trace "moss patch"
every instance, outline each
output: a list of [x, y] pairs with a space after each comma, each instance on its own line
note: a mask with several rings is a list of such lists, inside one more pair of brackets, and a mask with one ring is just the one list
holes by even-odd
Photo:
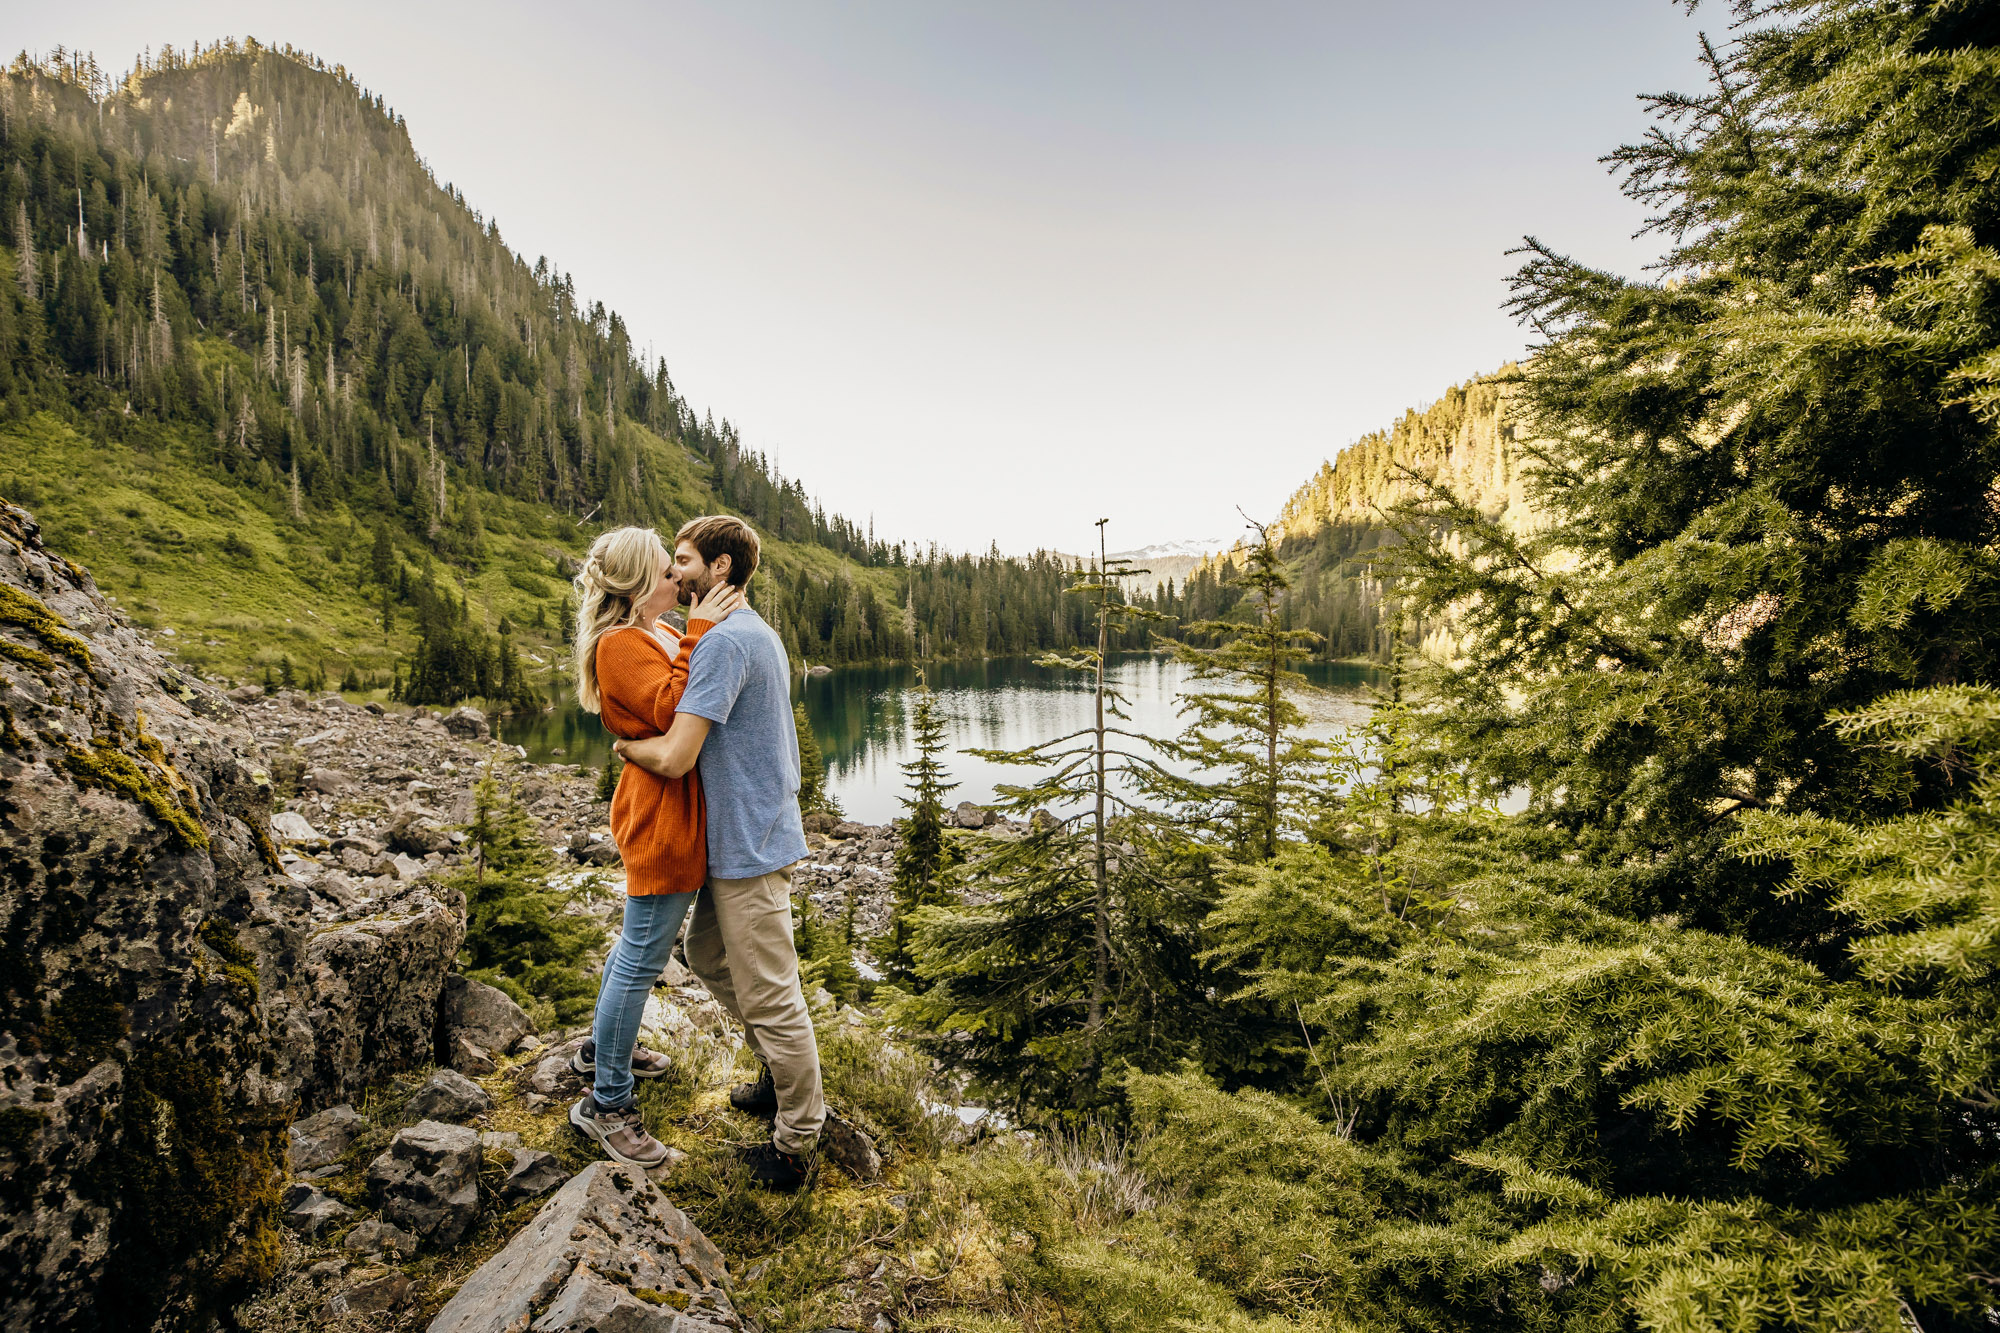
[[196, 1309], [208, 1309], [274, 1276], [278, 1257], [279, 1174], [273, 1168], [271, 1141], [278, 1128], [254, 1117], [231, 1115], [217, 1077], [198, 1059], [175, 1049], [158, 1048], [140, 1053], [128, 1065], [117, 1140], [93, 1182], [97, 1196], [116, 1210], [104, 1291], [107, 1308], [159, 1309], [174, 1286], [187, 1290]]
[[41, 651], [17, 644], [5, 639], [0, 639], [0, 657], [10, 660], [40, 672], [45, 672], [53, 666], [53, 659]]
[[23, 1107], [0, 1108], [0, 1151], [17, 1157], [23, 1155], [39, 1132], [49, 1121], [47, 1113]]
[[163, 774], [171, 788], [181, 794], [182, 801], [192, 810], [195, 798], [194, 788], [178, 772], [160, 742], [146, 730], [147, 716], [142, 710], [136, 713], [136, 733], [133, 744], [141, 755]]
[[259, 979], [256, 969], [256, 958], [241, 942], [235, 929], [229, 922], [218, 917], [210, 917], [202, 922], [198, 932], [202, 941], [224, 960], [224, 973], [232, 987], [245, 1002], [253, 1002], [259, 997]]
[[42, 641], [50, 650], [69, 658], [87, 671], [94, 668], [90, 650], [84, 642], [65, 630], [66, 622], [37, 598], [9, 584], [0, 583], [0, 625], [24, 630]]
[[69, 743], [64, 765], [79, 785], [114, 792], [143, 806], [175, 835], [176, 840], [185, 847], [207, 847], [208, 835], [181, 804], [171, 786], [164, 788], [132, 759], [104, 740], [96, 740], [88, 750]]
[[630, 1289], [633, 1296], [648, 1304], [659, 1306], [664, 1305], [684, 1312], [691, 1303], [691, 1298], [687, 1293], [676, 1290], [664, 1292], [649, 1288], [634, 1287]]
[[41, 1050], [51, 1057], [53, 1072], [64, 1083], [78, 1078], [102, 1061], [115, 1054], [128, 1029], [122, 1005], [110, 989], [94, 979], [85, 978], [70, 984], [48, 1008], [47, 1016], [35, 1038]]

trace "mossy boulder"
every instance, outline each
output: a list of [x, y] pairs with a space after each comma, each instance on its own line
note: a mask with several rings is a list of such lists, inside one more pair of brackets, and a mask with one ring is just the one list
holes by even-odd
[[[307, 892], [279, 873], [268, 831], [272, 799], [232, 702], [153, 645], [100, 596], [88, 574], [45, 547], [29, 513], [0, 501], [0, 924], [0, 1328], [68, 1329], [196, 1327], [277, 1268], [286, 1125], [349, 1079], [338, 1059], [318, 1060], [319, 1027], [355, 1035], [372, 1073], [428, 1060], [434, 1039], [436, 991], [463, 929], [449, 901], [426, 904], [428, 948], [404, 950], [415, 983], [381, 968], [358, 986], [323, 955], [310, 967]], [[412, 1012], [387, 1024], [369, 1010], [383, 991]]]

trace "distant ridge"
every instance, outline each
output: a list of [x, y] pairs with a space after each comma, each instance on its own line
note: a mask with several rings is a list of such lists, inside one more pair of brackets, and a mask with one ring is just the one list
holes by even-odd
[[1453, 386], [1428, 407], [1408, 410], [1391, 427], [1366, 434], [1325, 463], [1287, 499], [1276, 520], [1285, 538], [1304, 538], [1333, 522], [1380, 523], [1380, 514], [1411, 494], [1404, 469], [1438, 480], [1491, 516], [1526, 515], [1518, 459], [1523, 430], [1515, 415], [1519, 367], [1509, 362], [1494, 372]]
[[[1292, 624], [1320, 633], [1329, 658], [1389, 660], [1397, 635], [1394, 588], [1386, 585], [1376, 557], [1395, 537], [1384, 515], [1415, 492], [1409, 473], [1439, 481], [1484, 512], [1516, 526], [1531, 521], [1519, 467], [1526, 431], [1518, 415], [1518, 367], [1511, 363], [1451, 387], [1426, 407], [1409, 409], [1389, 427], [1368, 433], [1327, 460], [1283, 503], [1273, 527], [1292, 578], [1286, 612]], [[1228, 613], [1238, 604], [1231, 592], [1237, 545], [1192, 559], [1177, 573], [1189, 618]], [[1427, 627], [1408, 623], [1400, 628], [1406, 640], [1426, 637]], [[1166, 568], [1166, 561], [1149, 561], [1155, 569]]]

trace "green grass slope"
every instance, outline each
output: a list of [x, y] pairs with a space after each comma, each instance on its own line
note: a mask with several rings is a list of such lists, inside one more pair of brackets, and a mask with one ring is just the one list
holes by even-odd
[[[119, 438], [85, 434], [53, 413], [0, 424], [0, 495], [37, 513], [51, 545], [90, 569], [106, 593], [204, 675], [254, 682], [289, 658], [302, 679], [317, 673], [336, 685], [351, 669], [372, 688], [386, 681], [413, 641], [408, 608], [396, 606], [386, 634], [371, 566], [380, 499], [367, 491], [303, 506], [295, 520], [285, 499], [245, 487], [214, 464], [215, 443], [196, 429], [173, 423], [128, 423]], [[580, 555], [597, 531], [548, 506], [492, 495], [482, 497], [480, 558], [459, 567], [432, 561], [433, 578], [464, 595], [475, 622], [493, 630], [506, 617], [530, 669], [545, 678], [564, 658], [560, 619], [569, 586], [560, 562]], [[672, 500], [655, 524], [667, 536], [685, 517], [721, 508], [707, 482], [708, 465], [640, 425], [621, 422]], [[889, 600], [898, 594], [892, 571], [867, 568], [821, 547], [772, 539], [765, 546], [766, 578], [794, 582], [802, 572], [819, 581], [846, 577]], [[398, 560], [415, 573], [426, 553], [392, 524]]]

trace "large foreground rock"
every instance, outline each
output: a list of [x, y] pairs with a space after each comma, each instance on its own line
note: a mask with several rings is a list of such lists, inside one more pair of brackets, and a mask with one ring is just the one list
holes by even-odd
[[311, 992], [310, 1020], [316, 1053], [302, 1094], [307, 1107], [348, 1100], [389, 1075], [431, 1062], [440, 991], [464, 938], [464, 898], [454, 890], [423, 881], [379, 902], [372, 916], [318, 932], [307, 945], [305, 973]]
[[88, 574], [44, 546], [28, 512], [0, 503], [0, 980], [0, 1329], [145, 1327], [155, 1319], [195, 1326], [274, 1267], [285, 1130], [313, 1044], [296, 980], [309, 912], [305, 891], [281, 875], [268, 829], [272, 798], [234, 704], [162, 653], [101, 597]]
[[476, 1219], [479, 1209], [478, 1173], [483, 1160], [478, 1133], [468, 1128], [424, 1120], [397, 1133], [387, 1150], [370, 1163], [367, 1174], [368, 1189], [383, 1219], [446, 1248], [457, 1243]]
[[638, 1170], [606, 1161], [595, 1163], [573, 1178], [500, 1253], [475, 1272], [429, 1325], [429, 1333], [522, 1333], [537, 1309], [542, 1312], [532, 1325], [540, 1333], [592, 1330], [596, 1333], [684, 1333], [743, 1328], [732, 1303], [724, 1260], [712, 1243]]

